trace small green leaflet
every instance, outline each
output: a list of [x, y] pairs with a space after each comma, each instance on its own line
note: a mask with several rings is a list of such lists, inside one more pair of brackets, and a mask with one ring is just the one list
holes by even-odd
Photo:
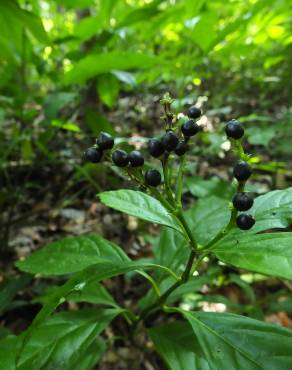
[[110, 207], [125, 213], [145, 220], [150, 222], [168, 226], [181, 232], [182, 231], [180, 226], [163, 206], [159, 201], [152, 197], [144, 193], [138, 191], [128, 190], [118, 190], [116, 191], [111, 191], [103, 192], [98, 195], [102, 203]]
[[112, 262], [126, 262], [130, 261], [126, 254], [117, 246], [113, 243], [105, 239], [98, 235], [86, 235], [88, 236], [69, 237], [59, 241], [51, 243], [29, 256], [25, 260], [16, 262], [17, 267], [23, 271], [35, 274], [50, 275], [63, 275], [83, 270], [89, 266], [97, 263]]
[[[193, 345], [193, 351], [207, 361], [211, 369], [254, 370], [291, 370], [292, 356], [291, 352], [292, 344], [292, 331], [272, 324], [268, 324], [263, 322], [242, 316], [224, 313], [215, 313], [193, 312], [186, 311], [179, 309], [173, 309], [173, 311], [181, 313], [188, 321], [192, 327], [194, 336]], [[186, 343], [187, 349], [191, 343]]]
[[265, 274], [284, 278], [292, 280], [292, 232], [286, 232], [284, 233], [266, 233], [254, 235], [242, 235], [239, 237], [233, 236], [233, 238], [223, 239], [212, 248], [213, 253], [222, 261], [241, 268]]

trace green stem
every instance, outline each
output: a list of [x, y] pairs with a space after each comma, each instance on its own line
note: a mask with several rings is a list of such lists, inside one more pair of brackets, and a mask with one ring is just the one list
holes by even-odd
[[183, 187], [183, 174], [185, 162], [185, 156], [181, 156], [183, 157], [180, 157], [180, 162], [179, 169], [177, 177], [176, 197], [176, 201], [178, 208], [182, 208], [182, 200], [181, 202]]
[[161, 160], [163, 171], [164, 179], [164, 183], [165, 191], [168, 201], [172, 204], [174, 204], [174, 201], [170, 183], [171, 183], [171, 179], [169, 175], [169, 165], [168, 167], [169, 159], [169, 155], [167, 154], [165, 154], [163, 159]]

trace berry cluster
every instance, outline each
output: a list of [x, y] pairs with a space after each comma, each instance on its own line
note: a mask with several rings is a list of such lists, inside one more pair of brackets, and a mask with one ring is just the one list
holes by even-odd
[[[139, 150], [134, 150], [129, 153], [120, 149], [114, 149], [114, 138], [109, 134], [102, 131], [96, 140], [96, 145], [90, 148], [85, 151], [85, 159], [93, 163], [97, 163], [104, 159], [111, 161], [115, 165], [125, 169], [131, 177], [144, 187], [158, 187], [162, 182], [162, 177], [160, 172], [155, 169], [147, 169], [143, 174], [142, 169], [144, 162], [143, 154]], [[186, 154], [189, 149], [189, 140], [201, 130], [200, 126], [194, 121], [201, 116], [201, 110], [194, 106], [190, 107], [187, 112], [188, 119], [180, 126], [180, 131], [173, 127], [173, 120], [174, 116], [170, 111], [171, 99], [168, 97], [162, 101], [166, 112], [164, 118], [166, 123], [165, 134], [161, 137], [151, 138], [148, 142], [148, 151], [151, 156], [160, 160], [164, 170], [167, 165], [168, 157], [173, 153], [180, 157]], [[245, 161], [241, 161], [233, 168], [233, 176], [238, 182], [238, 189], [232, 201], [233, 205], [233, 213], [235, 218], [238, 210], [240, 212], [249, 210], [253, 204], [253, 200], [248, 193], [244, 192], [244, 186], [246, 182], [252, 174], [252, 170], [249, 164]], [[242, 138], [244, 134], [244, 130], [237, 120], [232, 119], [226, 126], [225, 131], [227, 136], [236, 144], [238, 140]], [[255, 223], [254, 219], [250, 214], [242, 213], [236, 217], [236, 225], [243, 230], [249, 230]], [[167, 177], [164, 172], [165, 186], [167, 190]]]
[[[158, 158], [163, 156], [167, 156], [173, 151], [176, 155], [181, 156], [185, 154], [189, 148], [187, 143], [189, 139], [200, 131], [200, 126], [192, 119], [201, 117], [201, 110], [195, 107], [191, 107], [188, 111], [189, 120], [181, 126], [181, 130], [183, 138], [179, 140], [179, 138], [172, 129], [168, 129], [162, 138], [154, 138], [149, 140], [148, 145], [148, 150], [151, 156]], [[97, 163], [101, 161], [103, 157], [104, 151], [112, 149], [114, 146], [114, 139], [107, 133], [101, 132], [96, 141], [96, 145], [86, 150], [84, 154], [85, 159], [93, 163]], [[111, 160], [117, 167], [142, 167], [144, 164], [144, 158], [141, 152], [137, 150], [135, 150], [129, 153], [120, 149], [115, 149], [111, 155]], [[145, 185], [156, 187], [160, 185], [162, 181], [161, 173], [153, 168], [145, 172], [144, 177]]]
[[[240, 185], [240, 187], [243, 187], [245, 183], [250, 177], [252, 173], [252, 170], [249, 164], [245, 161], [241, 161], [234, 167], [233, 171], [233, 175], [236, 179]], [[253, 204], [253, 200], [250, 195], [245, 192], [240, 191], [235, 194], [232, 201], [234, 208], [239, 211], [246, 211], [250, 209]], [[237, 140], [242, 138], [244, 134], [244, 130], [237, 120], [233, 119], [226, 125], [225, 130], [226, 135], [231, 139]], [[248, 230], [253, 227], [255, 223], [255, 219], [249, 214], [241, 213], [236, 219], [236, 223], [239, 228], [243, 230]]]

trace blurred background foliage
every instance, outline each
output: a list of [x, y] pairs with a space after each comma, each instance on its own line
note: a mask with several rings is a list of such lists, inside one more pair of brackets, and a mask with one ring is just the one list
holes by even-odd
[[[82, 163], [80, 153], [102, 129], [122, 138], [131, 135], [137, 141], [160, 129], [158, 99], [167, 90], [177, 99], [173, 107], [180, 113], [187, 105], [196, 102], [203, 110], [204, 114], [201, 120], [204, 130], [200, 137], [201, 144], [192, 152], [209, 160], [216, 156], [224, 160], [228, 146], [220, 123], [237, 116], [245, 126], [251, 154], [255, 152], [254, 163], [259, 170], [289, 175], [287, 164], [291, 151], [292, 120], [289, 105], [291, 86], [290, 80], [292, 55], [291, 12], [289, 1], [281, 0], [211, 0], [53, 0], [1, 0], [0, 5], [1, 34], [0, 39], [0, 154], [1, 178], [0, 203], [6, 210], [1, 216], [4, 229], [14, 219], [22, 200], [30, 196], [42, 198], [53, 175], [59, 172], [60, 178], [53, 181], [55, 188], [53, 192], [65, 203], [71, 203], [65, 195], [68, 188], [76, 186], [72, 194], [84, 193], [87, 184], [95, 191], [104, 186], [105, 178], [102, 174], [96, 175], [95, 167]], [[200, 176], [191, 176], [186, 187], [196, 196], [218, 194], [224, 187], [219, 179], [207, 180]], [[116, 180], [109, 173], [107, 179], [113, 187]], [[61, 166], [66, 177], [66, 186], [60, 172]], [[26, 202], [23, 210], [30, 212]]]

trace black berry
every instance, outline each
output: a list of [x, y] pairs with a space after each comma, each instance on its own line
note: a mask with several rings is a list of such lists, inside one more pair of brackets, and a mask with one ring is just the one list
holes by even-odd
[[161, 140], [154, 138], [152, 139], [150, 139], [148, 143], [148, 150], [150, 154], [151, 155], [156, 158], [160, 156], [164, 153], [164, 148], [162, 144]]
[[173, 131], [169, 131], [163, 136], [162, 140], [162, 144], [164, 149], [169, 152], [173, 150], [177, 147], [179, 140], [175, 133]]
[[187, 115], [189, 116], [187, 117], [193, 118], [195, 119], [200, 117], [201, 115], [201, 110], [198, 108], [194, 106], [191, 106], [188, 110]]
[[104, 150], [112, 149], [114, 145], [114, 141], [113, 137], [109, 134], [104, 132], [101, 132], [98, 137], [96, 141], [97, 146], [98, 144], [99, 149]]
[[125, 167], [128, 165], [129, 161], [129, 157], [127, 153], [125, 151], [121, 150], [117, 149], [119, 150], [115, 150], [112, 154], [112, 160], [115, 165], [119, 167]]
[[234, 120], [229, 121], [225, 128], [225, 132], [228, 137], [235, 139], [240, 139], [244, 134], [244, 130], [237, 120], [233, 119]]
[[183, 140], [179, 142], [175, 150], [175, 153], [179, 156], [181, 156], [185, 154], [189, 148], [187, 144], [184, 140]]
[[234, 167], [233, 172], [234, 177], [240, 182], [241, 181], [245, 181], [251, 176], [252, 172], [252, 170], [248, 163], [244, 162], [240, 162]]
[[240, 192], [236, 194], [235, 195], [233, 198], [233, 204], [236, 209], [240, 211], [245, 211], [249, 210], [252, 206], [253, 204], [253, 200], [247, 193], [243, 192]]
[[255, 220], [251, 215], [243, 213], [236, 218], [236, 222], [238, 227], [243, 230], [248, 230], [252, 228], [255, 223]]
[[128, 156], [130, 163], [132, 167], [136, 167], [143, 166], [144, 162], [144, 158], [140, 151], [135, 150], [131, 152], [130, 152]]
[[99, 149], [95, 147], [90, 147], [92, 148], [89, 148], [85, 151], [84, 156], [85, 160], [90, 161], [88, 162], [96, 163], [100, 162], [100, 161], [102, 157], [103, 152]]
[[159, 171], [155, 170], [147, 170], [145, 174], [145, 183], [148, 185], [156, 187], [157, 186], [161, 184], [161, 175]]
[[188, 121], [184, 123], [181, 127], [181, 130], [184, 136], [186, 137], [190, 137], [196, 135], [200, 130], [200, 126], [197, 124], [192, 120], [188, 120]]

